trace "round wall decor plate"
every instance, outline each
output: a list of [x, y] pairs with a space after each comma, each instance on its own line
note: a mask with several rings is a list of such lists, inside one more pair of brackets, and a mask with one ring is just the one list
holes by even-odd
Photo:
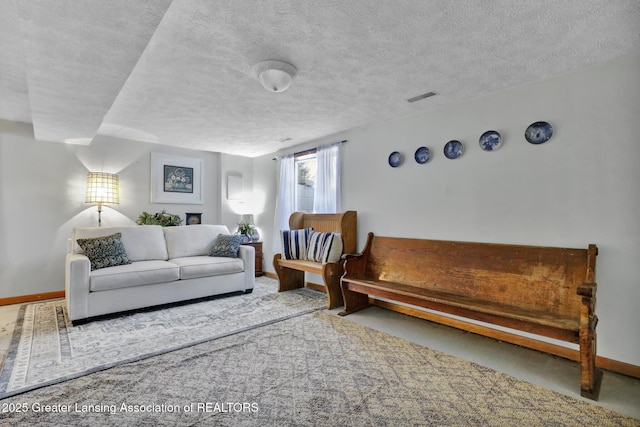
[[550, 139], [553, 133], [553, 129], [551, 125], [547, 122], [540, 121], [533, 123], [526, 129], [525, 133], [525, 137], [528, 142], [532, 144], [538, 145], [546, 142]]
[[502, 144], [502, 140], [500, 134], [496, 131], [491, 130], [482, 134], [479, 140], [479, 144], [482, 149], [486, 151], [494, 151], [500, 148]]
[[429, 149], [430, 148], [422, 146], [424, 147], [419, 147], [416, 151], [414, 155], [414, 157], [417, 163], [422, 164], [423, 164], [429, 161], [431, 157], [431, 154]]
[[444, 155], [449, 159], [456, 159], [462, 155], [464, 151], [464, 147], [462, 143], [457, 140], [452, 140], [447, 142], [444, 148]]
[[388, 161], [390, 166], [395, 168], [396, 167], [400, 166], [402, 162], [402, 156], [400, 152], [394, 151], [389, 156]]

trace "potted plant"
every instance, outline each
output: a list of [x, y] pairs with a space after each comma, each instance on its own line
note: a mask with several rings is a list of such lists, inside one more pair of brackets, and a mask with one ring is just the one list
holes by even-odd
[[182, 223], [182, 219], [177, 215], [167, 213], [164, 209], [162, 212], [151, 214], [144, 212], [141, 214], [136, 222], [139, 225], [160, 225], [164, 227], [169, 226], [178, 226]]
[[251, 242], [252, 240], [252, 234], [254, 231], [254, 227], [250, 224], [247, 222], [241, 222], [237, 224], [238, 228], [236, 234], [247, 236], [243, 238], [243, 242]]

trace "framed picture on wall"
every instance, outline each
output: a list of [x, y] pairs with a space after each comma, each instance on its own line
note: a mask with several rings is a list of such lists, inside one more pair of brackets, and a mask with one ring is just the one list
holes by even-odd
[[193, 193], [193, 181], [194, 169], [190, 167], [169, 165], [164, 165], [163, 178], [163, 192]]
[[227, 200], [232, 200], [237, 201], [242, 200], [243, 196], [243, 179], [241, 175], [233, 175], [231, 174], [227, 176]]
[[195, 158], [176, 156], [159, 153], [151, 153], [151, 203], [202, 204], [203, 204], [203, 160]]

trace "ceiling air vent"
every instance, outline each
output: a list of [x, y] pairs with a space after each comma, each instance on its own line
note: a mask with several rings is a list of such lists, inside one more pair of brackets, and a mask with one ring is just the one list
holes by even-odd
[[434, 96], [437, 94], [434, 92], [427, 92], [429, 93], [422, 94], [411, 98], [406, 101], [410, 103], [411, 103], [430, 97]]

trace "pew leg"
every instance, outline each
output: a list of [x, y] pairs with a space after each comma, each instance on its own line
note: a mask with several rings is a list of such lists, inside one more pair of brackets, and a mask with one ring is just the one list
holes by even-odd
[[281, 292], [301, 288], [303, 288], [305, 283], [304, 280], [305, 278], [304, 271], [293, 270], [293, 269], [282, 267], [279, 265], [278, 261], [281, 257], [281, 254], [275, 254], [273, 264], [275, 270], [278, 276], [279, 281], [279, 285], [278, 292]]
[[342, 283], [342, 291], [344, 303], [344, 310], [337, 315], [341, 316], [345, 316], [352, 313], [362, 310], [370, 305], [368, 295], [355, 292], [348, 289], [348, 283]]
[[343, 305], [343, 297], [340, 285], [340, 280], [343, 274], [343, 268], [342, 263], [329, 263], [323, 265], [323, 272], [322, 274], [328, 297], [328, 309], [332, 309]]
[[602, 376], [602, 371], [595, 366], [595, 361], [597, 352], [596, 347], [596, 335], [595, 328], [598, 320], [596, 314], [591, 314], [588, 321], [581, 328], [579, 341], [580, 347], [581, 383], [581, 396], [594, 400], [598, 400]]

